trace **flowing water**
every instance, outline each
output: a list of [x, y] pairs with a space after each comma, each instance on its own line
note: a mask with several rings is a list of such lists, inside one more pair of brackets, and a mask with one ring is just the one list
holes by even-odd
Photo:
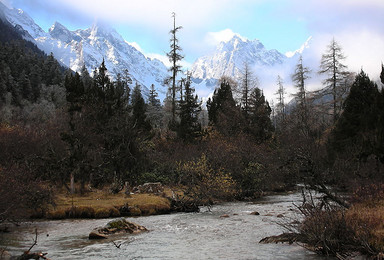
[[[0, 247], [5, 247], [12, 254], [19, 254], [29, 248], [33, 243], [35, 227], [38, 231], [38, 242], [32, 251], [38, 251], [47, 252], [49, 258], [54, 259], [325, 259], [297, 245], [277, 244], [259, 244], [260, 240], [266, 236], [277, 235], [284, 231], [278, 223], [294, 216], [295, 212], [293, 203], [299, 203], [301, 199], [300, 194], [268, 196], [253, 203], [240, 202], [226, 203], [212, 207], [210, 212], [206, 208], [202, 208], [200, 213], [182, 213], [134, 218], [128, 218], [129, 221], [135, 222], [146, 227], [150, 232], [135, 235], [123, 234], [113, 237], [114, 242], [121, 247], [116, 247], [110, 239], [100, 241], [88, 240], [88, 234], [93, 228], [105, 225], [111, 219], [85, 220], [44, 221], [25, 223], [11, 232], [0, 234]], [[254, 211], [258, 211], [261, 215], [249, 215]], [[230, 215], [226, 218], [220, 218], [224, 214]], [[280, 214], [284, 214], [284, 218], [276, 217]]]

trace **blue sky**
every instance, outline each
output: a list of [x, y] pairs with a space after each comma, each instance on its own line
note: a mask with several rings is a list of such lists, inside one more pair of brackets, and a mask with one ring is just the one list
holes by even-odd
[[169, 49], [169, 31], [172, 25], [171, 12], [177, 12], [177, 25], [183, 26], [179, 36], [185, 57], [186, 63], [192, 63], [196, 58], [209, 52], [219, 41], [227, 38], [236, 33], [251, 40], [258, 39], [269, 49], [276, 49], [283, 53], [296, 50], [312, 35], [315, 42], [312, 49], [319, 57], [333, 36], [340, 42], [349, 58], [348, 62], [357, 68], [378, 66], [379, 58], [384, 61], [384, 0], [242, 0], [107, 0], [0, 0], [16, 8], [20, 8], [27, 12], [45, 31], [57, 20], [71, 30], [88, 28], [96, 21], [102, 21], [108, 23], [113, 27], [129, 42], [135, 43], [147, 55], [153, 57], [164, 55]]

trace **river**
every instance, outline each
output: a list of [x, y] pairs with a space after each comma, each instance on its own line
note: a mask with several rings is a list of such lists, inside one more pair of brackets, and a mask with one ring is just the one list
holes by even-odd
[[[127, 219], [146, 227], [150, 232], [134, 235], [122, 234], [113, 238], [115, 243], [121, 247], [116, 247], [110, 239], [100, 241], [88, 240], [88, 234], [93, 228], [105, 225], [111, 219], [83, 220], [41, 221], [22, 223], [21, 227], [13, 228], [12, 232], [0, 234], [0, 247], [6, 248], [12, 255], [19, 254], [30, 247], [33, 243], [35, 227], [38, 231], [38, 242], [32, 251], [40, 251], [48, 253], [47, 257], [53, 260], [58, 259], [325, 259], [297, 245], [277, 244], [258, 244], [260, 240], [266, 236], [277, 235], [284, 231], [278, 223], [294, 216], [295, 213], [293, 203], [300, 203], [301, 197], [299, 193], [293, 194], [268, 196], [252, 203], [242, 202], [225, 203], [213, 206], [210, 211], [203, 207], [199, 213], [182, 213], [134, 218]], [[256, 210], [261, 215], [249, 215]], [[230, 216], [226, 218], [222, 218], [223, 213]], [[280, 214], [284, 214], [284, 218], [276, 217]]]

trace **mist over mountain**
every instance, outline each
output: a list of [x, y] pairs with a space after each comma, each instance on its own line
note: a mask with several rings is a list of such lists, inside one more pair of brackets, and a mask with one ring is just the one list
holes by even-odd
[[[6, 19], [21, 32], [25, 39], [36, 42], [37, 46], [48, 54], [52, 52], [61, 63], [75, 71], [79, 71], [84, 64], [91, 74], [104, 58], [110, 76], [115, 77], [119, 74], [124, 76], [127, 70], [133, 81], [143, 86], [143, 93], [148, 94], [149, 87], [154, 84], [161, 99], [165, 98], [167, 90], [163, 80], [169, 76], [168, 68], [159, 60], [147, 57], [133, 46], [123, 39], [121, 35], [109, 26], [97, 23], [85, 30], [81, 29], [71, 31], [59, 22], [55, 22], [46, 33], [29, 15], [20, 9], [10, 9], [0, 3], [0, 7]], [[217, 80], [224, 76], [228, 76], [238, 80], [242, 75], [246, 62], [253, 73], [259, 80], [261, 88], [265, 89], [266, 95], [272, 98], [275, 86], [275, 80], [278, 74], [288, 77], [299, 55], [309, 46], [308, 42], [304, 44], [302, 48], [287, 55], [283, 54], [276, 50], [268, 50], [259, 39], [249, 40], [238, 35], [234, 35], [230, 40], [220, 42], [213, 52], [197, 59], [193, 64], [190, 70], [197, 93], [201, 98], [205, 99], [212, 94], [217, 84]]]
[[262, 67], [270, 67], [278, 64], [282, 64], [286, 61], [287, 57], [276, 50], [267, 50], [259, 40], [255, 40], [251, 41], [243, 38], [235, 34], [233, 38], [226, 42], [221, 42], [212, 54], [199, 58], [196, 61], [192, 66], [191, 71], [193, 77], [203, 79], [217, 79], [223, 76], [227, 76], [235, 78], [241, 77], [243, 68], [246, 62], [251, 67], [257, 66]]

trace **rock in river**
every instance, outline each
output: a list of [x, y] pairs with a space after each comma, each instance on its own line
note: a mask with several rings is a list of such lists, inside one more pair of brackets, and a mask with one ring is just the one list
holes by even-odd
[[137, 234], [142, 232], [149, 231], [144, 227], [142, 226], [132, 222], [127, 221], [125, 218], [120, 218], [115, 220], [111, 221], [104, 227], [95, 228], [89, 235], [89, 239], [104, 239], [108, 238], [109, 235], [120, 233], [124, 233]]

